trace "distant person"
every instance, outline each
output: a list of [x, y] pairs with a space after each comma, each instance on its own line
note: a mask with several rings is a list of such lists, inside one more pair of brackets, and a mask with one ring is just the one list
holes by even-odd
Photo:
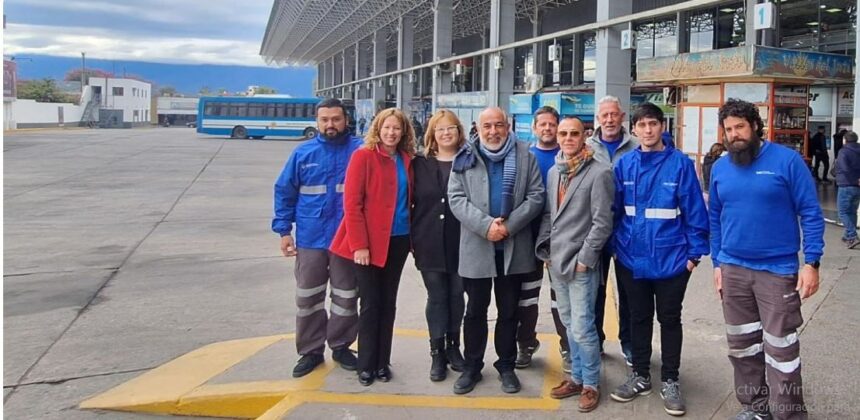
[[471, 139], [477, 136], [478, 135], [478, 131], [477, 126], [475, 121], [472, 121], [471, 126], [469, 133], [469, 139]]
[[707, 193], [713, 165], [726, 151], [725, 146], [721, 143], [714, 143], [711, 147], [708, 153], [704, 156], [702, 167], [703, 189]]
[[[814, 182], [801, 155], [791, 149], [762, 139], [764, 125], [755, 104], [730, 98], [719, 110], [718, 116], [729, 154], [727, 158], [718, 160], [712, 170], [709, 192], [709, 213], [715, 289], [721, 299], [726, 326], [729, 359], [734, 369], [734, 394], [743, 407], [735, 419], [767, 419], [773, 417], [780, 419], [807, 418], [807, 407], [804, 403], [798, 328], [802, 325], [801, 302], [818, 291], [820, 262], [823, 254], [825, 225]], [[798, 262], [802, 231], [804, 265]]]
[[566, 329], [572, 364], [570, 377], [551, 390], [551, 397], [558, 399], [579, 395], [578, 411], [589, 412], [598, 406], [601, 362], [599, 340], [594, 319], [594, 311], [601, 274], [599, 268], [601, 251], [612, 233], [612, 206], [614, 198], [614, 182], [610, 167], [593, 160], [593, 151], [586, 145], [582, 121], [574, 117], [565, 117], [558, 126], [558, 140], [562, 150], [556, 157], [554, 167], [549, 171], [547, 181], [547, 199], [535, 252], [547, 265], [551, 274], [551, 283], [558, 301], [558, 312]]
[[379, 112], [372, 122], [363, 146], [356, 151], [349, 163], [344, 186], [344, 216], [332, 242], [331, 251], [347, 262], [353, 261], [353, 275], [357, 278], [360, 309], [358, 344], [358, 382], [364, 386], [369, 386], [377, 379], [386, 383], [393, 377], [390, 368], [397, 295], [402, 271], [410, 249], [410, 207], [413, 182], [411, 162], [415, 152], [414, 132], [407, 118], [400, 109], [390, 108]]
[[[296, 347], [300, 357], [292, 373], [294, 377], [303, 377], [324, 362], [324, 349], [327, 341], [332, 350], [332, 358], [347, 370], [356, 370], [357, 360], [349, 346], [355, 341], [358, 328], [356, 307], [357, 299], [357, 287], [352, 265], [327, 251], [343, 215], [343, 186], [348, 163], [352, 155], [362, 144], [361, 139], [350, 135], [347, 130], [345, 107], [338, 99], [327, 99], [317, 104], [316, 115], [318, 134], [295, 148], [274, 187], [274, 216], [271, 229], [281, 235], [280, 250], [285, 257], [295, 257], [296, 300]], [[325, 309], [326, 291], [329, 281], [331, 289], [330, 316]], [[293, 223], [296, 228], [295, 241], [292, 235]]]
[[424, 128], [417, 118], [418, 117], [412, 116], [411, 122], [415, 133], [417, 145], [419, 149], [423, 147]]
[[[517, 315], [518, 321], [517, 340], [519, 349], [516, 362], [516, 368], [521, 369], [526, 368], [531, 365], [533, 355], [541, 345], [537, 339], [536, 328], [539, 315], [539, 298], [544, 275], [544, 261], [538, 260], [536, 269], [532, 278], [523, 283]], [[546, 178], [549, 171], [556, 163], [556, 158], [560, 149], [557, 137], [559, 118], [558, 112], [552, 106], [543, 106], [536, 111], [534, 115], [532, 130], [537, 140], [528, 150], [536, 157], [540, 171], [543, 184], [546, 190]], [[569, 343], [567, 339], [566, 328], [559, 316], [555, 291], [551, 288], [551, 312], [560, 344], [559, 348], [562, 358], [562, 370], [570, 374], [571, 364]], [[540, 227], [543, 217], [536, 217], [532, 223], [535, 237], [540, 233]]]
[[367, 121], [364, 117], [361, 117], [358, 123], [359, 127], [359, 135], [363, 136], [365, 133], [365, 129]]
[[838, 187], [837, 198], [837, 203], [840, 217], [844, 225], [844, 232], [842, 238], [843, 243], [850, 249], [854, 249], [860, 245], [856, 228], [858, 220], [857, 214], [860, 203], [860, 144], [858, 144], [858, 135], [852, 131], [845, 131], [844, 136], [845, 144], [835, 164], [836, 170], [836, 182]]
[[539, 170], [535, 157], [529, 153], [527, 143], [518, 141], [510, 129], [506, 113], [500, 108], [490, 107], [481, 112], [479, 119], [479, 138], [460, 150], [455, 158], [448, 186], [448, 195], [452, 212], [461, 222], [459, 269], [468, 298], [464, 326], [464, 355], [466, 362], [464, 371], [454, 384], [453, 391], [457, 394], [470, 393], [482, 378], [483, 361], [488, 337], [488, 308], [494, 291], [497, 314], [494, 339], [498, 359], [494, 364], [500, 375], [501, 388], [504, 393], [518, 393], [522, 387], [514, 371], [517, 354], [517, 310], [522, 283], [535, 271], [534, 239], [530, 223], [543, 209], [544, 193]]
[[413, 161], [414, 179], [414, 206], [412, 210], [412, 245], [415, 264], [421, 274], [427, 293], [425, 313], [430, 335], [430, 350], [431, 358], [430, 379], [435, 382], [446, 379], [448, 365], [456, 372], [462, 372], [465, 364], [460, 348], [461, 329], [465, 308], [463, 279], [458, 273], [460, 241], [460, 223], [451, 211], [447, 193], [452, 164], [457, 151], [467, 142], [460, 120], [450, 111], [442, 109], [435, 113], [428, 123], [424, 142], [426, 146], [422, 154], [416, 156]]
[[844, 136], [847, 131], [849, 131], [844, 128], [840, 128], [838, 132], [833, 135], [834, 155], [834, 162], [837, 159], [840, 151], [843, 146]]
[[[594, 152], [594, 159], [611, 167], [615, 165], [622, 156], [636, 149], [639, 145], [638, 140], [625, 129], [623, 125], [626, 120], [626, 113], [622, 110], [620, 100], [613, 96], [607, 96], [599, 99], [596, 118], [600, 125], [591, 137], [587, 138], [587, 143]], [[606, 294], [606, 285], [613, 254], [612, 241], [606, 244], [601, 256], [601, 283], [598, 289], [595, 312], [595, 320], [600, 341], [601, 354], [603, 352], [603, 344], [606, 338], [603, 328]], [[628, 366], [632, 366], [632, 348], [630, 334], [630, 320], [626, 294], [621, 283], [617, 281], [616, 293], [618, 301], [619, 338], [622, 354]]]
[[[814, 161], [813, 168], [813, 177], [818, 181], [829, 182], [828, 175], [830, 168], [829, 156], [826, 144], [825, 127], [820, 125], [817, 132], [810, 140], [810, 154]], [[823, 162], [824, 168], [823, 176], [819, 177], [819, 167]]]

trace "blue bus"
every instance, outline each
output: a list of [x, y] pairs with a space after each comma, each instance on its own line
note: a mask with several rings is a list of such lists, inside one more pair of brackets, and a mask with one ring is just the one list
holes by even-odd
[[[241, 139], [261, 139], [267, 136], [278, 136], [311, 138], [317, 134], [315, 108], [322, 98], [298, 98], [271, 96], [254, 96], [240, 97], [200, 97], [198, 107], [197, 132], [203, 134], [218, 135]], [[354, 126], [354, 105], [344, 100], [347, 110], [348, 125], [351, 130]]]

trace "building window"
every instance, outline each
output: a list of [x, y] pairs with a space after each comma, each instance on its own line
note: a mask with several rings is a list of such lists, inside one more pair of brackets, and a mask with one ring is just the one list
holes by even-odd
[[778, 6], [780, 46], [786, 48], [819, 51], [848, 54], [855, 49], [856, 33], [856, 2], [845, 0], [783, 0]]
[[677, 20], [673, 16], [640, 23], [636, 25], [636, 59], [669, 56], [677, 54]]
[[112, 90], [112, 94], [115, 96], [123, 96], [124, 94], [124, 88], [122, 87], [113, 87]]
[[138, 92], [137, 88], [132, 88], [132, 96], [136, 97], [138, 96]]
[[583, 34], [582, 38], [583, 60], [582, 73], [583, 75], [582, 80], [586, 83], [594, 83], [596, 79], [596, 34], [592, 32]]

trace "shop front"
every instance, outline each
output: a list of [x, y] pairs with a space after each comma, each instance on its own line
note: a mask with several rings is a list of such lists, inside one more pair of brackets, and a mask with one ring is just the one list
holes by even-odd
[[810, 94], [817, 86], [853, 83], [854, 59], [849, 56], [757, 46], [746, 46], [641, 60], [637, 62], [637, 80], [641, 82], [671, 83], [681, 88], [677, 110], [678, 124], [676, 146], [699, 164], [712, 145], [723, 140], [723, 132], [719, 129], [718, 108], [729, 98], [741, 99], [757, 105], [764, 124], [764, 138], [794, 149], [809, 161], [809, 129], [814, 115], [810, 115]]

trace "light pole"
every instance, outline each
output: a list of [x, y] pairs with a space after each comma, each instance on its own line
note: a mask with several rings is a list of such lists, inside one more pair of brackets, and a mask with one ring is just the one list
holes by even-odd
[[82, 60], [81, 82], [82, 95], [83, 95], [85, 83], [86, 66], [85, 65], [85, 52], [81, 52]]

